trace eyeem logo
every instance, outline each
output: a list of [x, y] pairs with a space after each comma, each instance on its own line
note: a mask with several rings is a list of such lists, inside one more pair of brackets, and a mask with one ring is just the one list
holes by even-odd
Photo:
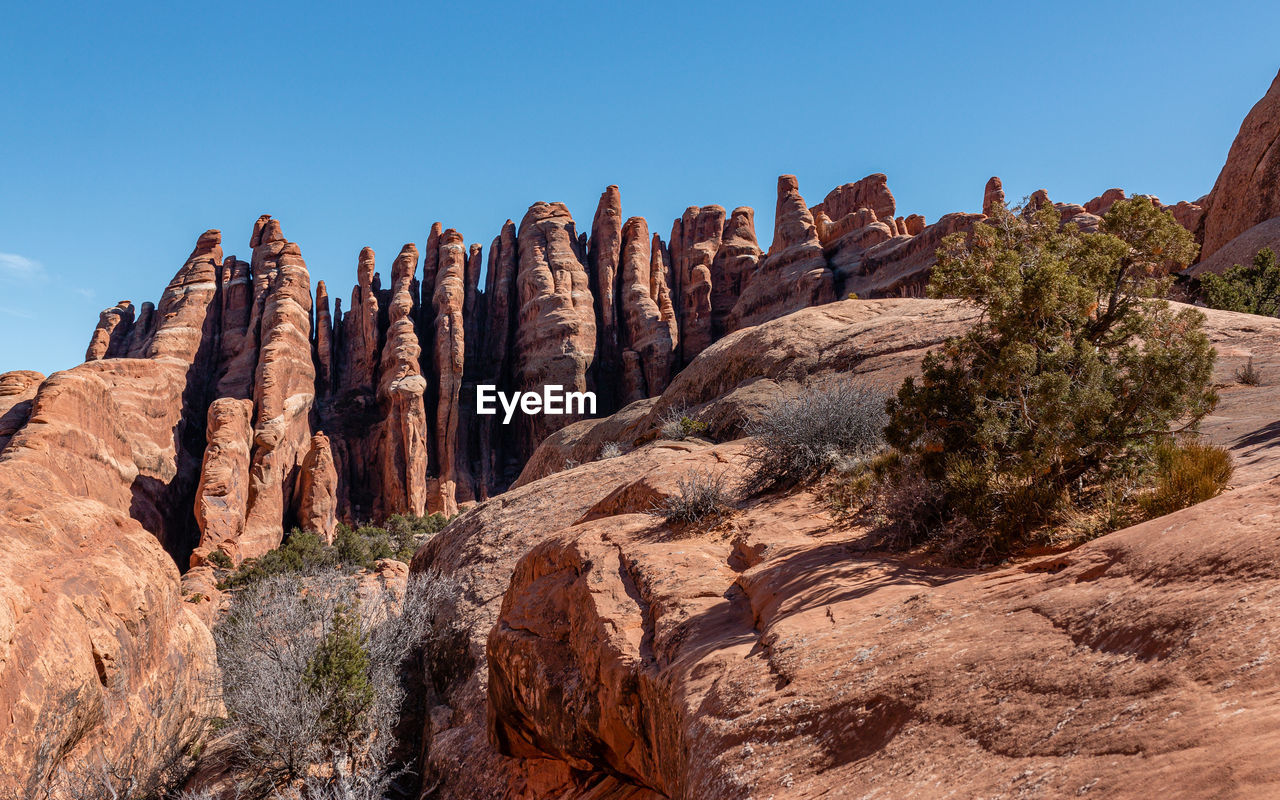
[[545, 414], [558, 415], [594, 415], [596, 411], [596, 397], [594, 392], [564, 392], [562, 385], [545, 385], [541, 393], [533, 392], [519, 392], [507, 393], [498, 391], [495, 385], [476, 385], [476, 413], [482, 415], [493, 415], [497, 413], [495, 401], [500, 404], [504, 413], [503, 425], [510, 422], [517, 408], [527, 415]]

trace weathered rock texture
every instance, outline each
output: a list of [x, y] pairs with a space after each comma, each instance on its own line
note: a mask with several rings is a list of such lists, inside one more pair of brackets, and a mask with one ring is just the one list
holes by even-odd
[[1278, 72], [1267, 93], [1246, 116], [1227, 156], [1226, 162], [1212, 190], [1204, 201], [1203, 234], [1201, 258], [1205, 260], [1233, 239], [1259, 223], [1280, 216], [1280, 74]]
[[0, 374], [0, 453], [1, 455], [12, 436], [25, 425], [30, 415], [32, 403], [41, 383], [45, 380], [45, 376], [39, 372], [23, 370]]
[[[427, 494], [426, 484], [428, 431], [424, 401], [427, 383], [421, 374], [420, 363], [421, 349], [412, 318], [413, 302], [412, 284], [417, 267], [418, 253], [414, 244], [404, 246], [393, 265], [389, 324], [380, 363], [381, 373], [378, 391], [383, 417], [383, 432], [380, 455], [381, 478], [378, 508], [383, 516], [398, 513], [421, 515], [426, 508]], [[328, 525], [328, 534], [332, 535], [333, 524]], [[327, 438], [323, 448], [328, 451]]]
[[[460, 576], [476, 626], [477, 667], [432, 715], [424, 732], [433, 797], [823, 797], [845, 792], [932, 796], [940, 782], [966, 796], [1014, 796], [1032, 779], [1050, 796], [1075, 796], [1084, 785], [1116, 797], [1147, 797], [1152, 786], [1178, 796], [1217, 798], [1228, 785], [1245, 796], [1270, 794], [1280, 781], [1269, 764], [1276, 717], [1269, 699], [1280, 679], [1266, 654], [1276, 623], [1265, 602], [1280, 544], [1265, 509], [1279, 501], [1280, 453], [1265, 444], [1270, 416], [1255, 413], [1262, 387], [1229, 390], [1208, 432], [1242, 459], [1260, 448], [1270, 452], [1239, 477], [1249, 488], [1064, 553], [996, 572], [949, 570], [866, 550], [863, 527], [828, 516], [823, 498], [809, 493], [737, 500], [743, 512], [712, 533], [676, 537], [647, 512], [692, 471], [720, 471], [731, 486], [744, 468], [743, 443], [652, 442], [662, 409], [685, 405], [723, 438], [768, 400], [847, 374], [891, 386], [917, 368], [921, 353], [971, 324], [974, 310], [949, 301], [883, 300], [831, 303], [731, 335], [711, 347], [658, 398], [630, 406], [611, 419], [579, 421], [544, 441], [518, 487], [468, 513], [416, 554], [412, 571], [440, 570]], [[1213, 311], [1207, 329], [1223, 356], [1217, 380], [1255, 352], [1271, 363], [1270, 342], [1280, 342], [1280, 321]], [[622, 441], [635, 450], [620, 457], [565, 467], [566, 455], [590, 459], [601, 441]], [[1222, 524], [1246, 526], [1248, 539], [1221, 535]]]

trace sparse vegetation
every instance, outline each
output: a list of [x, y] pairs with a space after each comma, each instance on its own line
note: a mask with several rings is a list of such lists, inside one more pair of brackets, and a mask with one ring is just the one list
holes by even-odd
[[1086, 234], [1061, 224], [1055, 208], [998, 210], [971, 233], [946, 238], [930, 283], [931, 296], [965, 298], [982, 310], [981, 322], [924, 358], [922, 378], [906, 380], [890, 404], [886, 437], [899, 456], [880, 483], [896, 522], [912, 544], [928, 540], [953, 553], [997, 557], [1025, 544], [1048, 525], [1099, 500], [1111, 482], [1136, 476], [1151, 480], [1164, 445], [1179, 431], [1192, 431], [1217, 401], [1209, 383], [1215, 354], [1202, 328], [1203, 315], [1191, 309], [1173, 310], [1163, 299], [1169, 265], [1187, 264], [1196, 252], [1189, 233], [1144, 197], [1116, 203], [1104, 217], [1098, 233]]
[[1261, 372], [1254, 365], [1252, 357], [1249, 357], [1245, 365], [1235, 370], [1234, 376], [1238, 383], [1249, 386], [1258, 386], [1262, 384]]
[[1161, 516], [1212, 498], [1222, 492], [1228, 485], [1233, 472], [1233, 465], [1230, 453], [1223, 448], [1213, 445], [1192, 440], [1183, 442], [1165, 441], [1155, 450], [1156, 472], [1154, 487], [1141, 503], [1147, 517]]
[[[336, 568], [349, 569], [372, 568], [376, 561], [387, 558], [408, 562], [420, 545], [448, 524], [449, 519], [438, 513], [427, 516], [393, 515], [381, 526], [364, 525], [353, 528], [344, 524], [339, 524], [333, 543], [328, 545], [315, 533], [295, 529], [288, 534], [280, 547], [258, 558], [245, 560], [238, 569], [223, 576], [219, 583], [220, 590], [237, 589], [273, 576], [292, 574], [310, 574]], [[228, 568], [231, 562], [221, 550], [215, 550], [209, 557], [210, 563], [218, 564], [214, 556], [221, 553]]]
[[459, 612], [460, 585], [436, 574], [412, 578], [402, 601], [389, 591], [356, 594], [355, 578], [337, 569], [304, 578], [295, 575], [273, 576], [247, 586], [237, 594], [227, 617], [215, 629], [219, 664], [222, 671], [222, 698], [227, 714], [220, 728], [225, 758], [242, 779], [237, 789], [243, 797], [269, 797], [285, 787], [307, 784], [306, 797], [380, 797], [405, 767], [393, 759], [394, 729], [406, 698], [401, 675], [415, 663], [426, 663], [431, 682], [446, 691], [470, 665], [469, 626]]
[[663, 439], [678, 441], [706, 434], [709, 429], [708, 425], [690, 416], [687, 408], [680, 406], [669, 408], [659, 419], [660, 434]]
[[1233, 265], [1221, 275], [1208, 272], [1200, 276], [1199, 282], [1201, 294], [1206, 304], [1212, 308], [1274, 317], [1280, 314], [1280, 269], [1275, 252], [1270, 248], [1265, 248], [1256, 253], [1251, 266]]
[[721, 518], [731, 509], [731, 497], [722, 473], [716, 473], [709, 470], [692, 471], [677, 480], [678, 493], [667, 497], [655, 507], [653, 513], [663, 518], [667, 523], [682, 526], [705, 525]]
[[606, 442], [601, 447], [598, 456], [600, 460], [615, 458], [623, 454], [622, 446], [617, 442]]
[[751, 492], [804, 481], [829, 468], [873, 453], [883, 445], [883, 430], [886, 422], [885, 398], [881, 390], [850, 380], [844, 380], [810, 390], [801, 397], [779, 399], [764, 409], [758, 418], [745, 426], [745, 433], [752, 439], [746, 454], [751, 468], [746, 487]]

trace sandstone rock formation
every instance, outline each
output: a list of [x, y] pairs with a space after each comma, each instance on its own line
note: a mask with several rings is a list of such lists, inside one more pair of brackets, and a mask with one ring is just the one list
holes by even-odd
[[748, 207], [737, 207], [725, 221], [719, 245], [711, 265], [711, 334], [713, 340], [717, 340], [729, 332], [728, 321], [731, 311], [742, 293], [744, 283], [755, 270], [761, 255], [754, 224], [754, 210]]
[[727, 328], [736, 330], [813, 305], [831, 301], [834, 297], [832, 274], [826, 263], [814, 220], [798, 190], [798, 184], [795, 176], [785, 175], [778, 179], [778, 194], [773, 243], [755, 270], [747, 279], [741, 296], [730, 312]]
[[643, 217], [631, 217], [622, 228], [621, 275], [620, 296], [625, 313], [621, 339], [623, 346], [623, 404], [659, 394], [665, 389], [673, 371], [675, 350], [678, 339], [678, 321], [672, 317], [665, 317], [653, 294], [655, 286], [651, 271], [653, 257], [648, 229]]
[[[424, 400], [427, 383], [421, 374], [419, 339], [412, 320], [413, 302], [412, 284], [417, 267], [418, 253], [414, 245], [406, 244], [393, 264], [388, 329], [380, 362], [381, 375], [378, 386], [378, 398], [382, 408], [383, 428], [379, 462], [381, 472], [378, 508], [381, 516], [399, 513], [421, 515], [426, 508], [427, 494], [426, 488], [428, 432]], [[337, 514], [333, 508], [324, 516], [328, 527], [315, 529], [331, 536], [335, 522], [328, 522], [328, 518]], [[328, 440], [324, 439], [324, 452], [328, 453]]]
[[620, 193], [616, 185], [611, 185], [602, 193], [592, 224], [587, 252], [589, 287], [595, 302], [597, 339], [594, 367], [596, 375], [595, 383], [604, 408], [612, 410], [618, 406], [617, 393], [622, 367], [622, 351], [620, 345], [619, 299], [621, 292], [619, 284], [623, 245], [623, 222]]
[[[589, 288], [586, 269], [572, 218], [562, 203], [534, 203], [519, 226], [517, 287], [519, 307], [516, 336], [517, 358], [516, 384], [523, 391], [540, 391], [545, 385], [560, 385], [565, 391], [582, 392], [588, 390], [588, 370], [593, 361], [596, 337], [593, 299]], [[521, 416], [517, 430], [519, 455], [526, 458], [546, 434], [574, 420], [571, 414], [557, 418], [541, 416]]]
[[1195, 276], [1207, 272], [1219, 274], [1236, 265], [1251, 266], [1255, 256], [1261, 249], [1270, 248], [1280, 256], [1280, 216], [1260, 223], [1240, 234], [1219, 248], [1207, 258], [1202, 259], [1188, 270], [1188, 274]]
[[29, 418], [33, 400], [45, 376], [37, 371], [20, 370], [0, 374], [0, 453], [1, 455], [12, 436], [26, 424]]
[[322, 431], [312, 436], [310, 448], [302, 464], [299, 490], [300, 502], [297, 516], [300, 529], [318, 534], [328, 543], [333, 541], [338, 521], [337, 514], [337, 475], [329, 438]]
[[146, 780], [196, 742], [203, 732], [200, 720], [213, 712], [208, 688], [217, 678], [211, 634], [180, 597], [178, 566], [162, 544], [173, 545], [184, 536], [179, 519], [190, 518], [199, 460], [189, 463], [188, 434], [202, 426], [183, 418], [208, 381], [206, 327], [210, 323], [220, 236], [208, 231], [163, 295], [147, 357], [94, 360], [55, 375], [41, 384], [26, 425], [13, 436], [0, 459], [0, 640], [0, 749], [5, 767], [0, 772], [0, 793], [36, 797], [54, 771], [99, 759], [131, 766], [136, 779]]
[[130, 301], [122, 300], [115, 306], [101, 312], [99, 323], [95, 329], [86, 352], [85, 360], [89, 361], [104, 358], [120, 357], [127, 354], [134, 318], [134, 312]]
[[440, 240], [437, 277], [433, 301], [436, 311], [434, 340], [435, 344], [434, 365], [438, 386], [436, 421], [438, 477], [435, 491], [429, 502], [431, 510], [449, 514], [456, 513], [458, 434], [460, 411], [458, 401], [464, 371], [465, 349], [463, 310], [466, 288], [465, 277], [467, 256], [462, 236], [452, 228], [444, 232]]
[[992, 214], [996, 205], [1007, 205], [1001, 179], [993, 175], [988, 181], [984, 189], [984, 194], [982, 210], [983, 215], [988, 216]]
[[205, 448], [195, 502], [195, 518], [201, 532], [200, 542], [191, 557], [191, 567], [204, 563], [212, 550], [221, 549], [237, 564], [242, 560], [239, 542], [244, 527], [249, 491], [249, 471], [253, 437], [253, 401], [228, 397], [215, 400], [209, 407], [206, 431], [208, 444]]
[[679, 339], [680, 366], [687, 364], [713, 341], [712, 308], [712, 264], [721, 244], [725, 218], [724, 208], [716, 205], [701, 207], [692, 206], [686, 209], [682, 217], [674, 221], [669, 243], [678, 326], [681, 332]]
[[[742, 500], [744, 511], [719, 531], [676, 539], [646, 510], [677, 491], [676, 479], [700, 469], [739, 475], [743, 443], [643, 443], [663, 408], [684, 405], [724, 435], [757, 404], [843, 374], [890, 386], [918, 367], [920, 353], [969, 325], [974, 311], [948, 301], [882, 300], [827, 304], [731, 335], [708, 349], [660, 398], [633, 405], [612, 419], [583, 421], [558, 432], [542, 445], [518, 487], [469, 513], [419, 552], [411, 568], [464, 575], [468, 608], [477, 620], [477, 668], [427, 724], [428, 772], [444, 798], [483, 794], [544, 797], [820, 797], [850, 786], [864, 793], [888, 784], [896, 796], [927, 795], [941, 778], [970, 795], [1016, 794], [1029, 759], [1038, 762], [1051, 795], [1073, 794], [1096, 779], [1114, 796], [1144, 796], [1151, 776], [1134, 779], [1139, 763], [1160, 762], [1162, 790], [1194, 797], [1217, 797], [1223, 752], [1250, 793], [1265, 793], [1275, 783], [1250, 737], [1270, 737], [1265, 643], [1226, 631], [1274, 625], [1263, 607], [1228, 613], [1258, 577], [1280, 540], [1259, 547], [1217, 535], [1207, 512], [1178, 527], [1180, 515], [1118, 533], [1074, 551], [992, 574], [938, 568], [864, 549], [861, 527], [827, 517], [822, 497], [807, 493]], [[1280, 320], [1259, 331], [1246, 315], [1212, 312], [1208, 330], [1225, 357], [1218, 377], [1280, 338]], [[1260, 511], [1276, 501], [1280, 456], [1274, 453], [1243, 476], [1260, 496], [1220, 508], [1221, 517], [1264, 525]], [[1212, 431], [1242, 456], [1265, 435], [1269, 417], [1247, 417], [1256, 397], [1223, 403], [1240, 427]], [[603, 440], [630, 442], [637, 447], [621, 457], [566, 467], [553, 451], [584, 457]], [[1231, 704], [1203, 703], [1193, 674], [1205, 674]], [[1220, 741], [1223, 749], [1167, 748], [1170, 722], [1177, 741]], [[1041, 670], [1046, 651], [1069, 668]], [[1243, 707], [1240, 729], [1221, 723]], [[1206, 562], [1216, 565], [1211, 588], [1202, 579]], [[1000, 746], [973, 747], [987, 735]], [[511, 576], [501, 601], [494, 592]]]
[[242, 557], [257, 556], [281, 544], [285, 511], [293, 506], [296, 489], [295, 476], [309, 447], [311, 436], [309, 417], [315, 394], [315, 371], [310, 352], [311, 300], [309, 274], [297, 245], [285, 240], [277, 221], [269, 218], [252, 238], [254, 274], [269, 275], [269, 286], [260, 323], [260, 351], [255, 374], [253, 397], [255, 408], [254, 444], [249, 475], [249, 495], [244, 528], [239, 544]]
[[1232, 144], [1225, 164], [1212, 190], [1204, 201], [1203, 232], [1201, 258], [1206, 259], [1237, 236], [1256, 225], [1274, 217], [1280, 217], [1280, 74], [1278, 72], [1267, 93], [1249, 112]]

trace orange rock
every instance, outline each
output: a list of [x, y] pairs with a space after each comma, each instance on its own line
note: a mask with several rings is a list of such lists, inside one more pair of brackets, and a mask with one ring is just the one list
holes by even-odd
[[993, 212], [994, 208], [997, 204], [1002, 205], [1006, 205], [1005, 194], [1003, 188], [1001, 178], [993, 176], [988, 181], [984, 189], [984, 193], [982, 214], [989, 217]]
[[675, 343], [672, 334], [675, 329], [675, 319], [663, 318], [661, 310], [651, 295], [653, 284], [650, 272], [652, 257], [650, 237], [646, 222], [641, 216], [628, 219], [622, 230], [621, 277], [620, 299], [623, 311], [624, 380], [627, 391], [621, 401], [625, 404], [664, 392], [672, 372]]
[[[423, 515], [427, 503], [428, 429], [423, 398], [428, 384], [420, 369], [420, 343], [412, 321], [413, 301], [412, 284], [417, 267], [418, 253], [414, 244], [405, 244], [392, 266], [391, 301], [388, 307], [389, 325], [380, 361], [381, 373], [378, 386], [378, 396], [382, 417], [382, 431], [379, 454], [380, 476], [377, 508], [379, 517], [400, 514]], [[333, 528], [330, 523], [322, 532], [331, 537]], [[328, 440], [324, 439], [324, 454], [329, 453]]]
[[0, 453], [2, 453], [12, 436], [25, 425], [29, 417], [33, 400], [45, 376], [39, 372], [23, 370], [0, 373]]
[[[522, 391], [541, 391], [545, 385], [560, 385], [565, 391], [582, 392], [589, 390], [588, 372], [593, 362], [596, 338], [594, 306], [583, 256], [571, 215], [562, 203], [537, 202], [531, 206], [519, 226], [517, 284], [519, 296], [519, 313], [516, 334], [516, 386]], [[517, 425], [518, 455], [525, 458], [547, 434], [574, 421], [574, 415], [520, 415]]]
[[447, 229], [440, 240], [437, 276], [433, 302], [436, 310], [434, 339], [435, 345], [434, 366], [439, 388], [436, 407], [437, 462], [439, 474], [427, 503], [430, 511], [451, 515], [458, 512], [456, 494], [458, 475], [459, 397], [464, 373], [465, 347], [463, 309], [466, 291], [466, 269], [467, 257], [462, 236], [455, 230]]
[[121, 357], [127, 354], [130, 336], [134, 320], [134, 312], [130, 301], [122, 300], [115, 306], [101, 312], [99, 322], [92, 335], [91, 340], [86, 352], [85, 360], [90, 361], [103, 358]]
[[1280, 215], [1280, 150], [1275, 145], [1280, 133], [1280, 74], [1278, 72], [1267, 93], [1249, 112], [1232, 144], [1223, 168], [1204, 203], [1202, 259], [1206, 259], [1234, 238], [1257, 224]]
[[682, 217], [674, 221], [669, 244], [679, 332], [679, 365], [687, 364], [713, 341], [712, 316], [712, 264], [721, 242], [725, 219], [725, 210], [717, 205], [701, 207], [692, 206], [686, 209]]
[[795, 176], [783, 175], [778, 178], [778, 196], [773, 243], [745, 284], [741, 296], [729, 315], [727, 326], [731, 331], [757, 324], [809, 306], [830, 302], [834, 297], [833, 278], [825, 260], [813, 217], [800, 194]]
[[321, 431], [312, 437], [309, 451], [303, 462], [300, 475], [298, 521], [302, 530], [314, 532], [331, 544], [337, 527], [337, 475], [329, 438]]
[[711, 266], [712, 341], [722, 338], [728, 331], [728, 318], [742, 291], [743, 284], [754, 271], [759, 261], [761, 254], [754, 226], [754, 211], [749, 207], [736, 207], [725, 221], [720, 243]]
[[596, 357], [593, 363], [602, 410], [610, 412], [618, 407], [617, 388], [621, 375], [621, 327], [620, 300], [623, 290], [620, 286], [620, 265], [622, 257], [622, 231], [623, 223], [620, 195], [617, 185], [611, 185], [602, 193], [592, 224], [587, 253], [587, 264], [590, 289], [596, 305], [596, 324], [597, 334]]
[[237, 564], [242, 560], [239, 543], [244, 526], [249, 493], [249, 472], [253, 430], [252, 423], [253, 403], [249, 399], [221, 398], [212, 403], [208, 408], [207, 439], [196, 495], [195, 517], [201, 533], [199, 544], [190, 559], [190, 566], [195, 567], [206, 562], [209, 553], [220, 548]]
[[254, 237], [253, 274], [270, 276], [260, 323], [260, 349], [254, 380], [255, 428], [251, 461], [249, 498], [243, 532], [239, 544], [242, 557], [256, 557], [281, 544], [285, 509], [292, 507], [296, 491], [296, 474], [309, 447], [311, 436], [309, 418], [315, 394], [315, 371], [310, 351], [310, 325], [312, 303], [309, 274], [297, 245], [284, 240], [278, 221], [268, 218]]

